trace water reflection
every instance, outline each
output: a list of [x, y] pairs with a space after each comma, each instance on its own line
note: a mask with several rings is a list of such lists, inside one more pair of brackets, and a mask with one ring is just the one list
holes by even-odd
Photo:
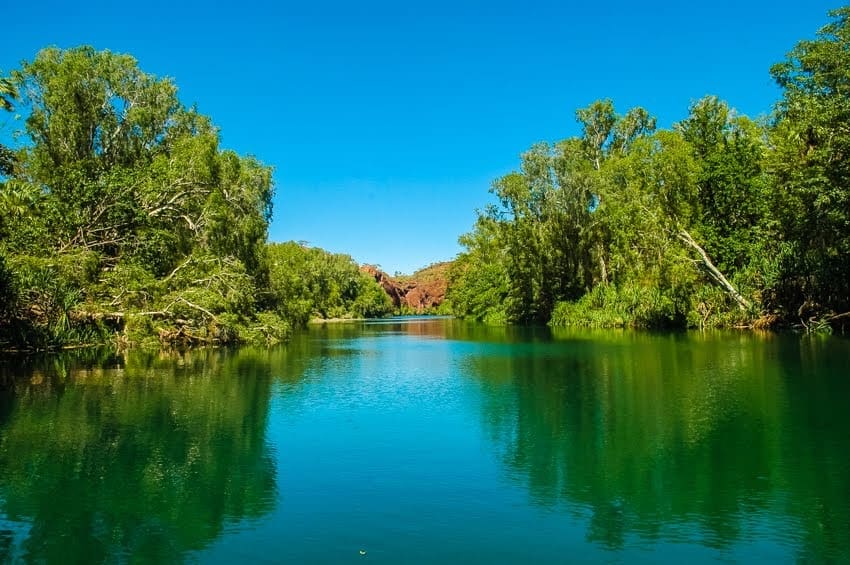
[[[745, 560], [764, 558], [769, 547], [774, 557], [814, 561], [850, 561], [850, 439], [850, 412], [847, 408], [850, 384], [845, 375], [850, 343], [843, 339], [748, 333], [652, 333], [624, 331], [586, 331], [491, 327], [452, 320], [387, 320], [382, 322], [329, 325], [316, 330], [328, 344], [360, 340], [361, 346], [383, 360], [396, 358], [384, 349], [404, 349], [406, 343], [425, 338], [450, 342], [434, 352], [449, 353], [460, 374], [477, 386], [474, 405], [480, 412], [481, 426], [511, 483], [525, 489], [532, 504], [557, 516], [568, 515], [584, 529], [585, 539], [595, 546], [633, 556], [634, 548], [702, 547], [713, 551], [710, 555]], [[472, 519], [475, 503], [466, 501]]]
[[535, 504], [562, 508], [587, 522], [586, 539], [610, 549], [620, 549], [634, 541], [696, 543], [722, 549], [743, 542], [766, 540], [795, 547], [798, 559], [850, 559], [850, 505], [836, 502], [850, 500], [848, 386], [837, 360], [850, 358], [846, 340], [801, 340], [797, 337], [690, 334], [654, 336], [647, 334], [609, 332], [589, 338], [587, 333], [555, 334], [558, 340], [532, 350], [525, 345], [467, 357], [464, 369], [481, 383], [484, 425], [511, 476], [526, 485]]
[[312, 327], [310, 334], [333, 340], [379, 337], [391, 338], [400, 336], [414, 338], [422, 337], [458, 341], [492, 343], [542, 342], [551, 340], [552, 330], [546, 326], [532, 327], [504, 326], [492, 326], [467, 322], [449, 317], [431, 316], [405, 316], [384, 319], [321, 324]]
[[185, 551], [200, 548], [218, 536], [227, 525], [266, 514], [275, 503], [275, 466], [265, 437], [271, 384], [271, 367], [286, 367], [287, 352], [243, 349], [237, 352], [202, 350], [187, 353], [154, 355], [134, 352], [124, 357], [88, 353], [83, 357], [52, 357], [0, 367], [0, 516], [0, 561], [95, 562], [123, 560], [158, 561], [179, 560]]
[[122, 357], [95, 352], [0, 365], [0, 561], [247, 561], [259, 558], [297, 562], [360, 560], [396, 562], [520, 562], [687, 559], [850, 561], [850, 416], [846, 372], [850, 341], [749, 334], [653, 334], [629, 332], [553, 332], [546, 328], [494, 328], [445, 319], [329, 324], [296, 336], [288, 346], [269, 350], [205, 351], [160, 356], [135, 353]]

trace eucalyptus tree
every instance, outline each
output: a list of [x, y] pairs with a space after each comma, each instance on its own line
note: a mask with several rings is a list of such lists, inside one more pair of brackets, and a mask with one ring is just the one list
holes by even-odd
[[585, 108], [577, 109], [576, 114], [576, 119], [582, 126], [581, 140], [586, 152], [587, 156], [592, 162], [596, 170], [600, 170], [614, 127], [618, 120], [613, 103], [610, 99], [596, 101]]
[[506, 306], [509, 294], [508, 247], [503, 241], [505, 237], [504, 223], [500, 217], [500, 212], [496, 206], [490, 205], [477, 219], [472, 231], [459, 237], [459, 242], [465, 249], [454, 261], [449, 271], [449, 282], [447, 290], [447, 299], [450, 303], [454, 313], [468, 318], [486, 322], [503, 324], [508, 321]]
[[[656, 127], [656, 119], [641, 107], [632, 108], [623, 116], [616, 115], [612, 100], [595, 101], [587, 107], [576, 111], [576, 119], [582, 126], [582, 135], [577, 141], [585, 150], [595, 173], [588, 171], [587, 163], [582, 163], [575, 151], [564, 151], [566, 167], [562, 167], [561, 185], [577, 198], [572, 201], [580, 207], [572, 213], [583, 216], [578, 221], [583, 233], [588, 234], [583, 238], [588, 248], [584, 255], [592, 255], [598, 270], [594, 276], [588, 271], [585, 277], [590, 285], [586, 285], [585, 291], [596, 282], [609, 283], [611, 224], [605, 221], [604, 210], [609, 207], [602, 205], [603, 193], [615, 190], [617, 185], [605, 170], [613, 162], [628, 155], [633, 143], [653, 133]], [[589, 240], [593, 241], [592, 245], [587, 244]], [[563, 147], [569, 149], [567, 142]]]
[[[693, 103], [686, 118], [669, 130], [656, 131], [656, 120], [641, 107], [618, 116], [611, 100], [600, 100], [576, 111], [581, 135], [553, 144], [538, 144], [522, 156], [521, 167], [492, 184], [499, 203], [481, 214], [473, 232], [460, 240], [467, 250], [461, 253], [450, 293], [458, 314], [484, 318], [498, 310], [507, 321], [544, 321], [557, 304], [559, 321], [612, 308], [626, 315], [597, 316], [607, 324], [634, 321], [703, 325], [806, 320], [833, 322], [850, 318], [850, 70], [850, 6], [830, 12], [832, 21], [818, 32], [816, 39], [801, 42], [770, 72], [784, 91], [770, 124], [738, 115], [728, 104], [711, 95]], [[497, 292], [487, 292], [475, 281], [490, 280]], [[634, 306], [640, 302], [652, 302], [636, 316]], [[475, 296], [488, 296], [495, 304], [489, 307]]]
[[270, 273], [270, 291], [273, 297], [272, 303], [284, 318], [300, 324], [306, 323], [311, 317], [328, 318], [368, 318], [384, 316], [392, 312], [393, 305], [388, 295], [371, 276], [361, 272], [356, 262], [348, 255], [331, 253], [319, 248], [313, 248], [294, 242], [268, 244], [267, 251]]

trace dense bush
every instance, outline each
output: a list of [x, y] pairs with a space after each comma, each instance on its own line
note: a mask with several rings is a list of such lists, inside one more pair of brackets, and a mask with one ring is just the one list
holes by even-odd
[[306, 323], [310, 318], [348, 318], [379, 317], [391, 313], [393, 306], [389, 297], [370, 275], [363, 274], [351, 257], [343, 254], [333, 254], [318, 248], [310, 248], [294, 242], [267, 245], [272, 300], [281, 315], [300, 324]]

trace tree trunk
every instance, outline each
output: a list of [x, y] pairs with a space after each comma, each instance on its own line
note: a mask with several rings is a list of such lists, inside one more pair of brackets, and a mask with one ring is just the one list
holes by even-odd
[[597, 245], [597, 250], [600, 269], [600, 275], [602, 284], [608, 284], [608, 276], [604, 253], [604, 249], [601, 243]]
[[741, 310], [749, 310], [752, 304], [742, 296], [737, 290], [716, 267], [711, 260], [704, 249], [698, 244], [686, 230], [681, 230], [678, 235], [679, 239], [695, 250], [700, 255], [701, 261], [711, 279], [724, 289], [735, 301]]

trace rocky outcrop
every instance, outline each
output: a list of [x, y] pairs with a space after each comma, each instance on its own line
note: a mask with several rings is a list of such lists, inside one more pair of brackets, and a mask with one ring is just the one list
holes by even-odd
[[373, 277], [390, 297], [393, 303], [396, 308], [400, 307], [402, 303], [405, 294], [401, 287], [387, 274], [376, 267], [371, 265], [364, 265], [360, 267], [361, 271]]
[[369, 265], [362, 266], [361, 271], [370, 275], [376, 280], [390, 297], [396, 307], [403, 311], [411, 311], [417, 313], [431, 312], [439, 306], [445, 298], [447, 286], [447, 273], [451, 262], [435, 263], [418, 271], [412, 275], [393, 278], [376, 267]]

